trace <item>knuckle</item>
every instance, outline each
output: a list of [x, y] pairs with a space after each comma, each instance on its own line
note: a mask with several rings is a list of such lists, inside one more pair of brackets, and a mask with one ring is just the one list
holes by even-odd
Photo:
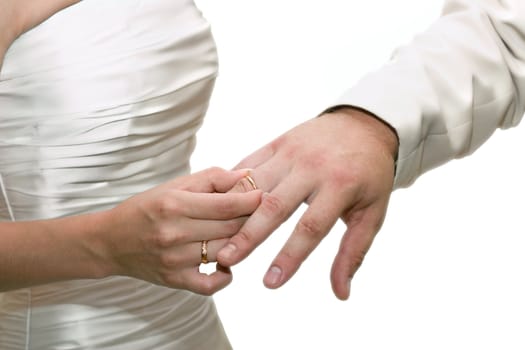
[[176, 254], [171, 254], [167, 252], [162, 252], [164, 253], [160, 253], [159, 258], [160, 266], [168, 271], [173, 271], [173, 269], [177, 268], [182, 262], [182, 261], [181, 257]]
[[289, 141], [289, 135], [285, 133], [281, 135], [277, 138], [272, 141], [266, 146], [269, 151], [269, 153], [273, 155], [275, 154], [285, 146]]
[[281, 199], [274, 195], [270, 193], [265, 196], [260, 206], [262, 210], [271, 216], [276, 217], [279, 219], [286, 217], [286, 209], [284, 203]]
[[281, 257], [284, 261], [288, 261], [288, 263], [297, 264], [298, 264], [302, 261], [302, 257], [298, 254], [292, 252], [291, 250], [287, 249], [283, 249], [280, 253], [280, 259]]
[[168, 248], [172, 245], [173, 241], [173, 239], [170, 234], [163, 232], [159, 232], [153, 239], [153, 243], [155, 247], [162, 249]]
[[213, 282], [209, 279], [205, 279], [201, 286], [199, 286], [199, 290], [198, 293], [207, 296], [211, 296], [216, 292], [216, 288]]
[[298, 223], [298, 232], [306, 237], [317, 241], [323, 238], [325, 234], [320, 225], [315, 219], [303, 218]]
[[161, 229], [155, 237], [154, 240], [154, 244], [157, 248], [164, 249], [169, 248], [183, 241], [186, 235], [185, 233], [179, 232], [168, 231], [167, 229]]
[[181, 213], [183, 208], [182, 207], [178, 200], [176, 200], [174, 191], [169, 191], [157, 201], [157, 210], [159, 217], [163, 219], [170, 218]]
[[161, 284], [167, 287], [172, 288], [177, 288], [181, 285], [179, 280], [176, 274], [170, 273], [167, 271], [160, 273], [160, 278]]
[[165, 268], [172, 269], [170, 268], [176, 267], [179, 263], [179, 262], [175, 255], [164, 253], [162, 254], [161, 254], [159, 258], [161, 266]]
[[225, 170], [221, 168], [216, 166], [212, 166], [205, 170], [206, 175], [211, 178], [214, 178], [221, 175], [225, 172]]
[[312, 151], [312, 152], [307, 155], [308, 156], [303, 156], [301, 159], [301, 163], [307, 171], [317, 171], [324, 168], [328, 162], [326, 152], [324, 151]]
[[240, 230], [235, 236], [235, 237], [239, 243], [240, 240], [241, 244], [238, 245], [241, 246], [250, 246], [253, 242], [253, 240], [250, 234], [247, 232], [243, 230]]
[[226, 170], [222, 168], [215, 166], [209, 168], [205, 170], [204, 176], [212, 185], [220, 182], [223, 177], [225, 176], [226, 172]]
[[358, 183], [359, 179], [359, 172], [355, 168], [351, 169], [347, 168], [337, 167], [331, 170], [330, 174], [330, 178], [333, 184], [338, 188], [343, 188], [347, 187], [352, 186]]

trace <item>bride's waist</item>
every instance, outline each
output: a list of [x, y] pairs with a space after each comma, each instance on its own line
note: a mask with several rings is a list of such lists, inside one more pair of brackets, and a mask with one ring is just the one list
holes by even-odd
[[[189, 172], [189, 148], [193, 148], [190, 141], [175, 147], [166, 149], [139, 150], [118, 154], [107, 154], [74, 158], [59, 158], [51, 160], [36, 159], [32, 161], [13, 163], [0, 168], [0, 220], [31, 220], [52, 218], [97, 211], [110, 208], [135, 194], [149, 189], [159, 184]], [[33, 149], [33, 153], [46, 152], [41, 149]]]

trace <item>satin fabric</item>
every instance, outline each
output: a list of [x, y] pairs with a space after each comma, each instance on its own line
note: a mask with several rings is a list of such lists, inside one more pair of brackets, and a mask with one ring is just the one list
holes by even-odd
[[[190, 170], [190, 157], [195, 145], [195, 134], [202, 122], [217, 73], [217, 54], [209, 26], [193, 2], [186, 0], [85, 0], [62, 11], [18, 39], [7, 52], [0, 76], [0, 219], [5, 220], [27, 220], [52, 218], [107, 209], [129, 197]], [[34, 287], [0, 294], [0, 350], [55, 349], [231, 349], [211, 298], [161, 287], [127, 277], [112, 277], [101, 280], [77, 280]]]
[[420, 33], [409, 43], [396, 49], [389, 63], [364, 76], [329, 107], [344, 105], [356, 106], [378, 116], [396, 130], [399, 138], [399, 153], [394, 188], [409, 187], [424, 173], [451, 160], [471, 154], [487, 141], [497, 129], [505, 129], [517, 126], [523, 118], [525, 110], [525, 0], [445, 0], [442, 15], [427, 30]]

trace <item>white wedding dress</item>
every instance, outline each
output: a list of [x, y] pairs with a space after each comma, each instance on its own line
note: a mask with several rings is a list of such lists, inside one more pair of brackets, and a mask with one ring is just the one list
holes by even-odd
[[[209, 26], [191, 0], [85, 0], [59, 13], [18, 39], [7, 52], [0, 75], [0, 219], [17, 221], [58, 217], [107, 209], [131, 196], [189, 171], [189, 159], [195, 145], [195, 136], [207, 108], [217, 70], [217, 54]], [[0, 294], [0, 350], [95, 349], [157, 350], [168, 349], [196, 350], [203, 349], [231, 349], [211, 298], [161, 287], [127, 277], [114, 277], [101, 280], [76, 280], [39, 286]]]

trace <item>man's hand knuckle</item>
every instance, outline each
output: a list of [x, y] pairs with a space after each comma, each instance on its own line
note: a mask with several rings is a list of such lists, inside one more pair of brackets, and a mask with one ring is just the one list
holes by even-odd
[[286, 261], [294, 263], [300, 260], [300, 257], [296, 254], [294, 254], [291, 250], [287, 249], [283, 249], [280, 254], [281, 257]]
[[298, 229], [301, 234], [307, 236], [307, 237], [312, 239], [317, 240], [321, 239], [324, 235], [324, 231], [322, 230], [321, 226], [317, 220], [309, 218], [304, 218], [299, 221], [298, 225]]
[[241, 242], [240, 246], [249, 246], [252, 244], [253, 240], [253, 239], [248, 231], [241, 230], [235, 236], [237, 240]]
[[261, 202], [261, 207], [268, 213], [273, 216], [275, 216], [279, 218], [285, 217], [286, 213], [285, 210], [285, 206], [282, 200], [278, 197], [274, 195], [270, 194], [268, 194], [264, 199], [262, 203]]
[[344, 188], [348, 187], [353, 186], [359, 182], [359, 172], [354, 169], [352, 170], [345, 168], [340, 167], [336, 167], [331, 170], [330, 175], [330, 179], [334, 185], [338, 188]]

